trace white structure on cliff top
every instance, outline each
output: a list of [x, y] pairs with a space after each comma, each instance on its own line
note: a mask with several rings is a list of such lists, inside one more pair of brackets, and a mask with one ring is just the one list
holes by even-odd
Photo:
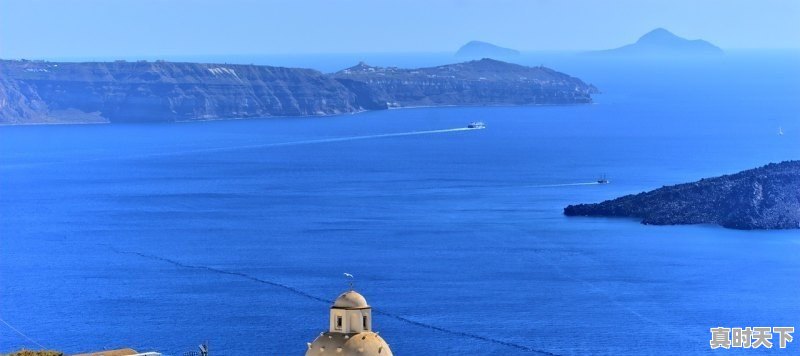
[[340, 295], [336, 300], [330, 310], [329, 331], [322, 333], [313, 342], [308, 344], [307, 356], [333, 355], [340, 356], [393, 356], [387, 343], [376, 333], [372, 331], [372, 321], [371, 308], [364, 297], [352, 289]]

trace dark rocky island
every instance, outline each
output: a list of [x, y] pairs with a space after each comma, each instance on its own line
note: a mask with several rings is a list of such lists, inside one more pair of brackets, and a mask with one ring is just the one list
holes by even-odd
[[516, 50], [502, 47], [490, 43], [479, 41], [470, 41], [459, 49], [455, 54], [457, 57], [477, 59], [485, 58], [502, 59], [519, 56], [520, 52]]
[[626, 56], [642, 56], [646, 57], [651, 56], [655, 57], [664, 56], [672, 57], [677, 56], [711, 56], [723, 54], [723, 51], [718, 47], [706, 41], [698, 39], [690, 40], [680, 37], [663, 28], [659, 28], [649, 32], [641, 37], [634, 43], [613, 49], [589, 52], [591, 54]]
[[728, 228], [749, 230], [754, 229], [800, 229], [800, 161], [786, 161], [736, 173], [685, 184], [664, 187], [648, 192], [625, 196], [595, 204], [570, 205], [564, 209], [564, 215], [573, 216], [631, 217], [642, 219], [642, 223], [658, 225], [697, 224], [715, 224]]
[[542, 67], [526, 67], [487, 59], [438, 67], [417, 69], [379, 68], [362, 64], [333, 74], [324, 74], [315, 70], [251, 65], [156, 62], [124, 62], [57, 63], [53, 62], [0, 60], [0, 124], [170, 121], [181, 121], [255, 117], [327, 115], [419, 105], [516, 105], [589, 103], [596, 89], [576, 78]]

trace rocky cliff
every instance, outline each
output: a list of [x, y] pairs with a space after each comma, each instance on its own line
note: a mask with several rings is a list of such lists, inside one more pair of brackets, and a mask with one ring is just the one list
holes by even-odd
[[434, 105], [537, 104], [569, 104], [590, 102], [593, 89], [579, 80], [546, 68], [532, 68], [488, 60], [414, 70], [372, 67], [361, 65], [333, 74], [324, 74], [314, 70], [250, 65], [155, 62], [116, 62], [66, 63], [0, 60], [0, 123], [175, 121], [276, 116], [326, 115], [386, 109], [390, 106]]
[[404, 69], [393, 67], [374, 67], [363, 63], [336, 73], [333, 76], [344, 83], [356, 82], [367, 87], [372, 95], [372, 100], [384, 100], [394, 107], [454, 105], [520, 105], [588, 103], [592, 101], [591, 94], [596, 93], [597, 89], [581, 80], [545, 67], [528, 67], [490, 59], [483, 59], [463, 63], [416, 69]]
[[642, 219], [642, 223], [658, 225], [693, 224], [715, 224], [734, 229], [800, 229], [800, 161], [786, 161], [736, 173], [685, 184], [664, 187], [648, 192], [625, 196], [595, 204], [570, 205], [563, 210], [567, 216], [633, 217]]
[[64, 119], [77, 113], [90, 114], [112, 121], [174, 121], [236, 117], [315, 115], [337, 114], [363, 110], [356, 103], [356, 95], [337, 81], [317, 71], [263, 66], [156, 62], [58, 63], [23, 61], [1, 61], [0, 72], [5, 79], [0, 82], [1, 121], [8, 122], [42, 121]]

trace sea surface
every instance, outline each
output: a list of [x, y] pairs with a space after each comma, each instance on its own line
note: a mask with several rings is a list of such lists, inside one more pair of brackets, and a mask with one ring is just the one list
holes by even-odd
[[[28, 338], [0, 324], [0, 352], [40, 345], [70, 353], [124, 347], [179, 356], [208, 339], [212, 355], [299, 355], [328, 324], [329, 302], [349, 287], [343, 273], [355, 274], [355, 286], [375, 309], [374, 327], [389, 343], [395, 355], [708, 354], [711, 326], [800, 326], [800, 231], [735, 231], [712, 226], [645, 226], [632, 219], [568, 218], [561, 214], [567, 204], [597, 201], [800, 157], [800, 55], [786, 52], [736, 52], [720, 58], [695, 61], [626, 61], [571, 55], [525, 54], [518, 62], [530, 65], [546, 65], [584, 79], [601, 89], [595, 104], [568, 106], [416, 108], [317, 118], [277, 118], [166, 124], [63, 125], [0, 127], [0, 317]], [[365, 58], [341, 55], [334, 58], [239, 58], [244, 63], [310, 66], [329, 73]], [[373, 57], [370, 64], [408, 66], [454, 62], [451, 56]], [[487, 122], [485, 130], [454, 130], [476, 120]], [[603, 173], [612, 181], [606, 185], [592, 184]], [[797, 353], [800, 342], [788, 344]]]

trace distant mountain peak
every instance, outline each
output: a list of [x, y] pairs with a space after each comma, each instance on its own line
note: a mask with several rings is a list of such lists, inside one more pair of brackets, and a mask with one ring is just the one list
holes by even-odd
[[704, 40], [699, 39], [691, 40], [678, 36], [666, 29], [662, 28], [656, 28], [641, 36], [635, 43], [613, 49], [591, 52], [597, 54], [609, 54], [631, 56], [675, 56], [718, 55], [724, 53], [720, 48]]
[[637, 43], [649, 42], [653, 41], [674, 40], [686, 40], [663, 28], [657, 28], [645, 34], [638, 39]]
[[361, 72], [366, 72], [375, 71], [378, 67], [372, 66], [363, 61], [359, 61], [358, 64], [355, 65], [351, 67], [345, 69], [342, 71]]
[[463, 46], [461, 47], [468, 46], [485, 45], [494, 46], [496, 46], [492, 44], [487, 42], [481, 41], [474, 40], [470, 41]]
[[519, 51], [512, 49], [502, 47], [486, 42], [473, 40], [462, 46], [455, 54], [457, 57], [480, 58], [504, 58], [513, 57], [519, 55]]
[[646, 34], [644, 35], [660, 33], [672, 35], [674, 36], [674, 34], [668, 30], [662, 27], [659, 27], [652, 30]]

